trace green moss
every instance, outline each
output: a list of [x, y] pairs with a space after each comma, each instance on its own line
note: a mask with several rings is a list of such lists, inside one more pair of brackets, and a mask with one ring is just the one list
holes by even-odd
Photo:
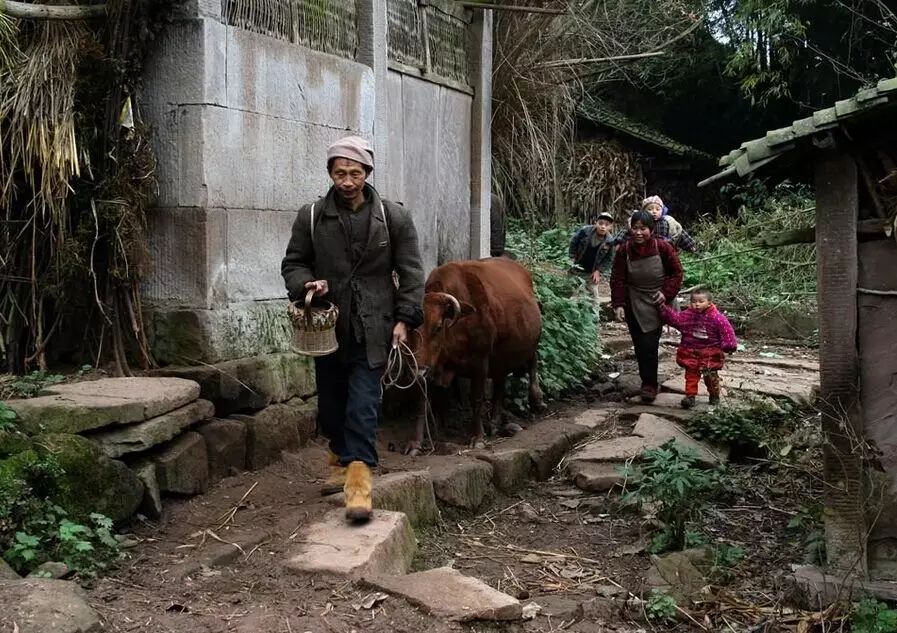
[[29, 438], [25, 435], [16, 431], [4, 431], [0, 430], [0, 458], [5, 458], [25, 451], [31, 448], [32, 444]]
[[53, 456], [63, 471], [63, 488], [67, 491], [53, 500], [72, 517], [84, 519], [94, 512], [106, 515], [117, 522], [129, 517], [137, 510], [143, 495], [143, 483], [121, 462], [107, 458], [97, 444], [81, 436], [64, 434], [45, 434], [35, 437], [35, 445], [42, 456]]

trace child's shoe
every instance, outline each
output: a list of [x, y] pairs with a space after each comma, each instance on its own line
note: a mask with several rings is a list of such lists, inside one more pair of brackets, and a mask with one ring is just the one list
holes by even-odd
[[681, 401], [681, 407], [684, 409], [692, 409], [695, 405], [695, 396], [685, 396]]

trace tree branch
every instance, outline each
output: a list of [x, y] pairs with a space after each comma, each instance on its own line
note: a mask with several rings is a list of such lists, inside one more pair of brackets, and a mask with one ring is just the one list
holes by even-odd
[[44, 5], [19, 2], [12, 0], [0, 0], [0, 12], [15, 18], [46, 20], [81, 20], [106, 16], [106, 5]]

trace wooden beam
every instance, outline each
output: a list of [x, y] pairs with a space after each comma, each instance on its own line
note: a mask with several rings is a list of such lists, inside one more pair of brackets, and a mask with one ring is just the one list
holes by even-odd
[[458, 3], [464, 7], [470, 9], [496, 10], [501, 11], [506, 11], [558, 15], [567, 14], [567, 9], [556, 9], [537, 7], [529, 7], [512, 5], [492, 4], [481, 2], [462, 1]]
[[863, 420], [859, 410], [859, 365], [857, 344], [858, 320], [858, 248], [856, 234], [859, 205], [858, 190], [860, 179], [856, 162], [849, 154], [833, 148], [818, 152], [815, 166], [817, 270], [820, 365], [819, 407], [824, 438], [823, 457], [826, 550], [829, 566], [852, 577], [864, 577], [868, 569], [866, 550], [867, 534], [865, 480], [862, 448], [864, 444]]
[[[816, 242], [816, 226], [807, 226], [762, 238], [756, 243], [760, 246], [771, 248], [800, 244], [810, 244]], [[856, 224], [856, 235], [866, 237], [885, 236], [887, 221], [880, 219], [859, 220]]]
[[106, 5], [44, 5], [19, 2], [12, 0], [0, 0], [0, 12], [15, 18], [45, 20], [82, 20], [106, 16]]

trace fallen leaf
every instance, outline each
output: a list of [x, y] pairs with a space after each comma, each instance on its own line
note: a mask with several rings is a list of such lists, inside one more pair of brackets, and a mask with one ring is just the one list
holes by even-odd
[[361, 609], [370, 610], [376, 605], [384, 601], [388, 598], [388, 594], [378, 592], [367, 595], [361, 602], [352, 605], [354, 610], [358, 611]]
[[531, 620], [536, 618], [539, 613], [543, 608], [535, 602], [532, 602], [523, 606], [522, 611], [522, 620]]
[[537, 555], [533, 554], [528, 554], [521, 558], [519, 562], [526, 564], [542, 564], [542, 558]]

